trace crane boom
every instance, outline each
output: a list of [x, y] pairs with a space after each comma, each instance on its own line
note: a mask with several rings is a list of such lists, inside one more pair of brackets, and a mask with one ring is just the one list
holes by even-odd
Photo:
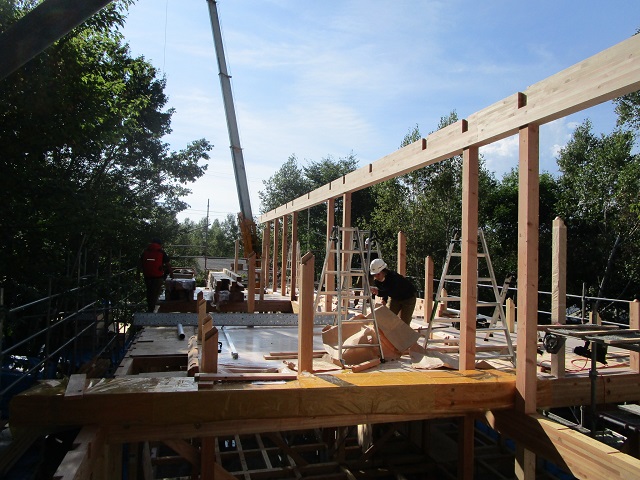
[[226, 63], [216, 0], [207, 0], [208, 5], [219, 72], [219, 76], [221, 87], [230, 143], [230, 147], [240, 207], [239, 224], [242, 234], [245, 254], [247, 258], [257, 245], [256, 227], [253, 218], [245, 168], [242, 149], [240, 145], [240, 140], [230, 81]]

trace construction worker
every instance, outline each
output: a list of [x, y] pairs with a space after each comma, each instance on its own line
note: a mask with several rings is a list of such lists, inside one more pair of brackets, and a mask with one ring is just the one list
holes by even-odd
[[373, 277], [375, 285], [371, 287], [371, 293], [380, 296], [382, 300], [382, 304], [387, 306], [393, 313], [398, 314], [404, 323], [410, 326], [416, 302], [416, 296], [417, 292], [415, 287], [407, 278], [392, 270], [388, 269], [387, 265], [382, 258], [376, 258], [371, 261], [370, 268], [370, 273]]
[[144, 277], [146, 290], [147, 310], [150, 313], [155, 311], [156, 303], [160, 295], [166, 277], [171, 272], [171, 268], [168, 255], [162, 248], [162, 242], [159, 238], [154, 238], [142, 253], [139, 260], [138, 267], [138, 278], [140, 278], [141, 272]]

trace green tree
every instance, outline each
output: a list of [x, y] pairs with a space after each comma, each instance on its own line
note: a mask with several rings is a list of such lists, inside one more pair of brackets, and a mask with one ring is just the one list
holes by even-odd
[[[123, 265], [134, 266], [138, 255], [151, 236], [161, 236], [167, 243], [177, 231], [176, 213], [187, 206], [181, 199], [189, 191], [185, 185], [201, 176], [206, 168], [199, 163], [207, 158], [211, 145], [203, 139], [192, 142], [182, 151], [174, 152], [161, 140], [170, 130], [171, 109], [166, 109], [165, 81], [157, 76], [157, 70], [141, 57], [133, 59], [118, 30], [125, 21], [124, 12], [130, 1], [110, 5], [18, 70], [0, 82], [0, 186], [3, 208], [0, 212], [2, 255], [0, 271], [7, 279], [8, 297], [30, 285], [42, 290], [48, 274], [56, 278], [109, 269], [113, 258], [121, 258]], [[0, 10], [0, 26], [5, 30], [37, 3], [25, 0], [10, 3]]]
[[597, 136], [592, 131], [591, 123], [588, 119], [576, 129], [571, 140], [560, 152], [558, 164], [562, 174], [560, 181], [561, 190], [558, 208], [568, 227], [569, 255], [568, 261], [571, 266], [568, 281], [574, 291], [579, 291], [583, 282], [588, 286], [589, 294], [600, 297], [627, 295], [630, 287], [636, 290], [640, 280], [637, 266], [640, 259], [639, 242], [640, 213], [638, 195], [640, 188], [640, 158], [632, 153], [633, 135], [630, 131], [617, 130], [610, 134]]

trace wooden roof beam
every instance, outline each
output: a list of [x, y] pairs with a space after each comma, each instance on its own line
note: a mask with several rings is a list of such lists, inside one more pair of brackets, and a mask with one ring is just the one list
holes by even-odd
[[595, 55], [471, 115], [467, 118], [434, 132], [427, 137], [385, 156], [380, 159], [262, 215], [258, 222], [263, 223], [292, 212], [303, 210], [349, 192], [356, 191], [462, 153], [463, 149], [473, 146], [482, 146], [516, 134], [522, 126], [533, 124], [544, 124], [640, 89], [640, 36], [636, 35], [614, 46]]

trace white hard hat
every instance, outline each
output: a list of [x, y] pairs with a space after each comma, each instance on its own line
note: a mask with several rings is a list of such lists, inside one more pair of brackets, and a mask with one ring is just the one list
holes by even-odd
[[385, 269], [387, 268], [387, 264], [381, 259], [380, 258], [376, 258], [371, 262], [370, 267], [370, 274], [374, 275], [379, 273]]

